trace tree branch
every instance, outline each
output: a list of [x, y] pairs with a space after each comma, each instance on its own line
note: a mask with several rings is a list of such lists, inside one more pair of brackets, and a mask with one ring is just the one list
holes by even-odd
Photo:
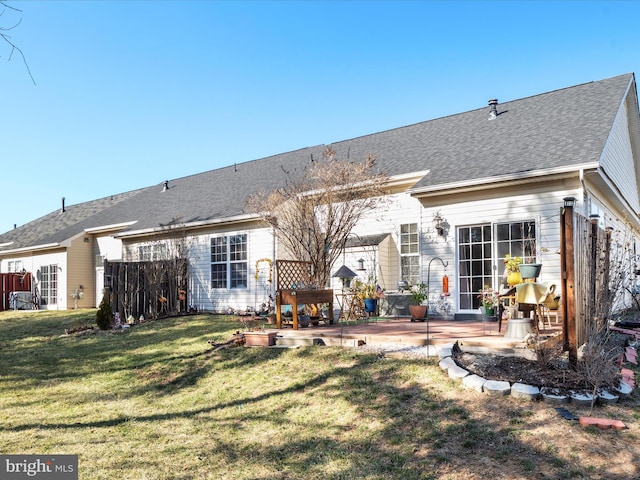
[[[0, 27], [0, 37], [10, 48], [10, 52], [8, 58], [10, 62], [15, 52], [18, 52], [22, 59], [28, 74], [34, 85], [37, 85], [31, 71], [25, 56], [21, 48], [17, 46], [6, 32], [14, 29], [20, 25], [22, 21], [22, 17], [15, 24], [9, 27]], [[9, 5], [2, 1], [0, 1], [0, 5], [5, 8], [0, 13], [0, 17], [4, 14], [7, 9], [22, 13], [22, 10], [16, 8]]]

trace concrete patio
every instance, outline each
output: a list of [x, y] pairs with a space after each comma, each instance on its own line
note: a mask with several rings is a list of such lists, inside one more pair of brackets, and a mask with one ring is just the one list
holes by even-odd
[[[279, 337], [284, 339], [279, 344], [295, 344], [295, 339], [309, 343], [311, 339], [321, 339], [323, 344], [353, 346], [360, 342], [370, 345], [396, 343], [404, 345], [419, 346], [432, 345], [436, 346], [459, 342], [460, 346], [467, 351], [509, 354], [525, 348], [525, 342], [503, 338], [508, 324], [503, 320], [501, 331], [498, 331], [498, 321], [480, 321], [466, 320], [462, 321], [431, 319], [427, 322], [411, 322], [409, 318], [390, 318], [376, 317], [366, 321], [344, 323], [340, 322], [333, 325], [326, 325], [322, 322], [317, 326], [311, 326], [294, 330], [289, 326], [277, 330]], [[548, 325], [539, 331], [541, 335], [550, 336], [559, 334], [562, 327], [561, 323], [552, 323], [550, 329]]]

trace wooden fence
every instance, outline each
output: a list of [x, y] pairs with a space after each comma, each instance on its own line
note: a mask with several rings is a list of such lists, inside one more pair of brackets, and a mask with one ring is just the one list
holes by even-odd
[[132, 315], [137, 321], [142, 314], [147, 318], [154, 318], [187, 312], [187, 271], [186, 262], [171, 260], [143, 262], [113, 262], [105, 261], [104, 275], [105, 293], [111, 300], [112, 312], [119, 312], [123, 321]]
[[[23, 272], [19, 273], [0, 273], [0, 311], [8, 310], [10, 307], [10, 296], [11, 292], [32, 292], [32, 277], [30, 272]], [[28, 307], [29, 309], [34, 308], [33, 301], [32, 305]], [[18, 307], [24, 309], [24, 306]]]
[[588, 219], [574, 211], [572, 199], [565, 199], [565, 205], [561, 211], [561, 249], [563, 334], [565, 347], [572, 362], [577, 361], [577, 348], [585, 343], [590, 332], [602, 325], [612, 304], [612, 292], [609, 288], [611, 237], [610, 231], [599, 228], [597, 219]]

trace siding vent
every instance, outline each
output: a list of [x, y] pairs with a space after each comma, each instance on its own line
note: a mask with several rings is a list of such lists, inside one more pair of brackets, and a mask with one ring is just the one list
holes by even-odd
[[489, 116], [489, 120], [492, 120], [496, 118], [498, 114], [497, 110], [498, 100], [496, 99], [492, 99], [488, 101], [488, 102], [490, 109]]

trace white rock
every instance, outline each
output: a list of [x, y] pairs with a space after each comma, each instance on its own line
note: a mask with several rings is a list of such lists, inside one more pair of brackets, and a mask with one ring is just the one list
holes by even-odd
[[511, 388], [511, 396], [518, 398], [523, 398], [531, 400], [537, 400], [540, 396], [540, 390], [538, 387], [525, 384], [521, 383], [514, 383]]
[[469, 375], [468, 371], [462, 368], [457, 365], [453, 365], [455, 366], [451, 367], [447, 370], [448, 374], [449, 377], [453, 379], [460, 380]]
[[446, 357], [439, 362], [439, 365], [442, 370], [447, 371], [451, 368], [457, 365], [454, 360], [450, 357]]
[[475, 374], [470, 375], [466, 376], [462, 379], [462, 383], [464, 387], [469, 389], [473, 389], [479, 392], [483, 392], [483, 386], [487, 381], [486, 379]]
[[504, 381], [487, 380], [483, 386], [483, 391], [489, 395], [496, 396], [500, 396], [509, 395], [511, 390], [510, 382]]

